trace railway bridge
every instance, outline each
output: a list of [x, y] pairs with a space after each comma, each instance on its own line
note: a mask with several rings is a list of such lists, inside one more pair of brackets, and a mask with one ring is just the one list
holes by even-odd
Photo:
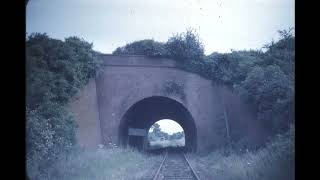
[[240, 98], [228, 88], [204, 78], [197, 74], [185, 71], [179, 68], [179, 63], [173, 60], [164, 58], [153, 58], [145, 56], [135, 55], [111, 55], [105, 54], [100, 56], [105, 64], [96, 77], [89, 82], [75, 97], [69, 105], [69, 109], [73, 113], [78, 126], [76, 135], [80, 145], [88, 149], [95, 148], [100, 144], [108, 145], [109, 143], [116, 144], [120, 146], [132, 146], [143, 149], [146, 141], [146, 134], [153, 123], [162, 119], [171, 119], [180, 124], [185, 133], [185, 140], [186, 148], [191, 151], [203, 152], [209, 149], [215, 148], [225, 144], [230, 136], [235, 137], [247, 136], [251, 138], [252, 142], [257, 142], [261, 140], [259, 133], [262, 129], [255, 119], [254, 115], [248, 106], [242, 102]]

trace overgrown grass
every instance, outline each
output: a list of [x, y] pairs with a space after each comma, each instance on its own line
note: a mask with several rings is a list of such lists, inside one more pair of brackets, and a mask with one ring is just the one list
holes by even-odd
[[150, 145], [149, 149], [155, 149], [169, 147], [181, 147], [185, 146], [185, 138], [181, 138], [181, 139], [168, 140], [164, 140], [150, 141]]
[[[73, 153], [67, 157], [61, 157], [59, 161], [50, 168], [46, 176], [41, 178], [42, 179], [54, 180], [58, 179], [65, 180], [122, 180], [141, 179], [143, 177], [152, 176], [153, 171], [161, 162], [162, 157], [160, 155], [156, 156], [156, 155], [149, 156], [136, 151], [131, 149], [112, 148], [114, 149], [100, 149], [96, 151], [79, 151]], [[30, 179], [33, 179], [32, 175], [36, 172], [29, 172]]]
[[289, 180], [294, 179], [295, 170], [294, 141], [294, 128], [292, 127], [288, 132], [282, 135], [278, 135], [273, 141], [267, 144], [267, 146], [254, 152], [248, 152], [241, 154], [232, 153], [227, 155], [223, 152], [226, 150], [218, 150], [204, 156], [194, 155], [189, 155], [191, 163], [199, 175], [201, 179], [230, 180]]

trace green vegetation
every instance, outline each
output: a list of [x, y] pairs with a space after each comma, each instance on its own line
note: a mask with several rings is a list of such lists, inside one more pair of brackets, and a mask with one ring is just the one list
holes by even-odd
[[227, 149], [220, 149], [205, 155], [198, 155], [192, 154], [188, 155], [191, 164], [202, 180], [203, 179], [232, 180], [236, 179], [239, 180], [285, 180], [294, 179], [295, 169], [295, 154], [294, 132], [295, 134], [294, 126], [291, 126], [287, 132], [274, 137], [274, 139], [268, 143], [265, 148], [262, 148], [256, 151], [246, 151], [243, 153], [237, 153], [241, 151], [235, 151], [231, 153], [226, 153]]
[[[230, 53], [213, 53], [207, 56], [203, 55], [203, 47], [199, 40], [198, 35], [191, 31], [177, 35], [169, 39], [167, 43], [163, 43], [161, 49], [167, 49], [161, 57], [167, 57], [177, 61], [182, 69], [198, 74], [210, 80], [216, 84], [222, 84], [227, 86], [242, 97], [250, 106], [255, 108], [256, 120], [263, 124], [265, 128], [269, 131], [273, 140], [258, 149], [254, 151], [246, 148], [249, 147], [245, 137], [239, 137], [231, 136], [231, 146], [216, 150], [205, 156], [191, 155], [193, 165], [202, 175], [201, 179], [219, 179], [223, 180], [236, 179], [244, 180], [251, 179], [273, 179], [277, 180], [288, 179], [294, 179], [294, 125], [290, 126], [295, 120], [294, 98], [295, 92], [294, 86], [295, 76], [295, 38], [291, 29], [287, 30], [279, 31], [280, 39], [276, 42], [271, 42], [263, 47], [265, 51], [259, 50], [233, 51]], [[138, 44], [134, 44], [136, 49], [140, 49]], [[140, 50], [140, 54], [149, 55]]]
[[[158, 43], [152, 40], [152, 44], [157, 44], [157, 48], [153, 48], [156, 53], [152, 53], [146, 47], [144, 42], [149, 40], [134, 42], [116, 50], [113, 54], [135, 54], [135, 50], [140, 55], [160, 54], [158, 56], [171, 58], [179, 62], [182, 69], [196, 73], [208, 79], [212, 80], [213, 83], [226, 85], [239, 94], [247, 103], [256, 108], [256, 119], [264, 124], [265, 127], [273, 134], [286, 131], [289, 124], [294, 122], [294, 84], [295, 38], [291, 29], [287, 30], [279, 31], [280, 39], [278, 42], [272, 42], [264, 46], [265, 52], [261, 50], [239, 51], [233, 51], [230, 53], [213, 53], [205, 57], [203, 51], [203, 46], [195, 32], [190, 31], [173, 36], [165, 43]], [[158, 54], [160, 48], [162, 53]]]
[[117, 48], [113, 53], [113, 54], [118, 55], [124, 54], [129, 55], [145, 55], [153, 57], [159, 57], [164, 56], [167, 54], [167, 50], [165, 48], [163, 43], [154, 41], [155, 40], [140, 40], [142, 41], [137, 41], [127, 45], [126, 46]]
[[153, 141], [160, 140], [161, 138], [165, 140], [174, 140], [184, 138], [184, 134], [183, 130], [182, 132], [177, 132], [170, 135], [167, 133], [162, 131], [159, 124], [156, 123], [152, 125], [150, 129], [151, 129], [151, 132], [148, 133], [148, 139], [149, 141]]
[[154, 155], [149, 156], [136, 151], [131, 149], [119, 149], [121, 148], [105, 149], [101, 148], [96, 151], [74, 151], [66, 156], [61, 156], [58, 161], [51, 166], [46, 173], [41, 179], [64, 180], [99, 180], [104, 179], [131, 180], [135, 180], [142, 179], [142, 177], [152, 177], [161, 161], [163, 157], [159, 154], [158, 156]]
[[[294, 128], [289, 129], [289, 124], [294, 123], [294, 93], [295, 38], [290, 30], [278, 31], [281, 37], [279, 41], [265, 45], [265, 53], [259, 50], [241, 51], [233, 51], [229, 53], [215, 53], [205, 56], [203, 52], [203, 47], [197, 35], [191, 31], [173, 36], [165, 44], [151, 40], [144, 40], [132, 43], [117, 49], [113, 54], [137, 54], [158, 57], [168, 57], [180, 62], [180, 68], [199, 74], [215, 83], [225, 84], [235, 91], [256, 109], [256, 120], [262, 122], [274, 135], [282, 133], [263, 148], [255, 152], [250, 152], [243, 154], [237, 154], [237, 149], [240, 145], [233, 146], [233, 149], [229, 149], [227, 155], [217, 151], [199, 159], [211, 163], [207, 166], [216, 169], [223, 169], [224, 177], [235, 177], [241, 179], [281, 179], [279, 172], [289, 172], [283, 176], [288, 178], [294, 167]], [[149, 157], [130, 150], [106, 150], [102, 152], [79, 152], [75, 138], [76, 125], [70, 113], [66, 111], [66, 105], [74, 95], [96, 75], [101, 63], [98, 57], [98, 53], [92, 50], [92, 44], [76, 37], [69, 37], [63, 41], [50, 38], [45, 34], [36, 34], [27, 37], [26, 44], [26, 145], [27, 173], [30, 179], [70, 179], [79, 177], [93, 179], [100, 179], [106, 177], [110, 179], [129, 179], [127, 175], [119, 174], [129, 174], [145, 168], [147, 172], [147, 164], [157, 161], [148, 161]], [[170, 86], [166, 90], [171, 93], [180, 93], [181, 86]], [[161, 134], [164, 138], [171, 139], [167, 135]], [[182, 135], [176, 134], [172, 140]], [[134, 175], [129, 177], [135, 179]]]
[[185, 145], [185, 139], [184, 137], [179, 139], [163, 140], [156, 140], [148, 142], [150, 143], [148, 149], [159, 149], [169, 147], [184, 147]]
[[165, 47], [166, 48], [168, 53], [167, 56], [179, 61], [182, 62], [193, 60], [195, 61], [200, 60], [203, 58], [204, 54], [204, 48], [196, 33], [189, 29], [186, 33], [178, 34], [172, 37], [166, 42]]
[[76, 144], [75, 139], [75, 131], [76, 125], [70, 113], [66, 111], [65, 107], [71, 97], [75, 95], [84, 85], [88, 83], [88, 80], [96, 75], [96, 71], [101, 64], [97, 57], [97, 53], [92, 50], [92, 44], [89, 43], [76, 37], [67, 38], [63, 41], [50, 38], [45, 34], [37, 34], [29, 35], [26, 42], [26, 144], [27, 172], [31, 179], [42, 179], [41, 177], [48, 172], [48, 168], [58, 159], [60, 155], [71, 151]]
[[150, 149], [154, 149], [168, 147], [180, 147], [185, 145], [185, 136], [183, 131], [181, 132], [177, 132], [170, 135], [167, 133], [162, 131], [159, 124], [156, 123], [151, 126], [151, 132], [148, 133], [149, 150]]

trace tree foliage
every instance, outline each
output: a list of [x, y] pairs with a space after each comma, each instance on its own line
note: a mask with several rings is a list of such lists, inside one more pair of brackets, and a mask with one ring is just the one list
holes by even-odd
[[[279, 41], [265, 45], [266, 53], [259, 50], [241, 51], [233, 51], [229, 53], [215, 53], [205, 56], [203, 46], [197, 34], [192, 31], [175, 35], [164, 43], [148, 40], [137, 41], [116, 49], [113, 54], [145, 55], [155, 57], [168, 57], [177, 61], [181, 68], [198, 74], [217, 83], [226, 84], [234, 90], [250, 104], [256, 107], [256, 119], [262, 122], [271, 130], [276, 133], [285, 131], [290, 123], [294, 121], [294, 98], [295, 92], [294, 87], [295, 73], [295, 38], [291, 29], [279, 31], [281, 37]], [[92, 44], [76, 37], [69, 37], [63, 41], [51, 38], [44, 34], [35, 33], [27, 37], [26, 44], [26, 139], [27, 161], [27, 173], [34, 179], [41, 179], [46, 172], [46, 168], [54, 162], [60, 154], [68, 152], [75, 144], [75, 131], [76, 125], [70, 113], [66, 111], [65, 106], [69, 101], [96, 73], [101, 64], [96, 52], [92, 51]], [[159, 126], [154, 125], [151, 138], [162, 137], [166, 139], [181, 137], [183, 133], [169, 135], [161, 131]]]
[[27, 37], [26, 46], [26, 133], [27, 167], [29, 175], [38, 171], [33, 177], [35, 179], [40, 179], [49, 165], [56, 160], [59, 154], [67, 152], [72, 148], [75, 143], [75, 131], [76, 125], [70, 113], [66, 111], [65, 107], [69, 100], [73, 96], [88, 82], [90, 78], [94, 77], [98, 68], [101, 64], [96, 54], [92, 49], [92, 44], [76, 37], [71, 37], [67, 38], [63, 41], [50, 38], [45, 34], [36, 33]]
[[118, 55], [122, 54], [131, 55], [144, 55], [154, 57], [167, 57], [175, 59], [184, 62], [192, 59], [201, 60], [204, 56], [204, 48], [197, 34], [193, 30], [189, 30], [185, 33], [177, 34], [172, 37], [165, 43], [157, 42], [153, 40], [142, 40], [133, 42], [126, 45], [122, 47], [117, 48], [112, 54]]
[[152, 40], [146, 39], [148, 40], [142, 40], [131, 43], [128, 44], [123, 47], [120, 47], [116, 49], [113, 53], [113, 54], [118, 55], [122, 54], [127, 55], [144, 55], [154, 57], [160, 57], [165, 56], [167, 55], [167, 51], [163, 43]]
[[151, 126], [150, 130], [152, 131], [148, 133], [148, 140], [151, 141], [157, 141], [163, 138], [165, 140], [171, 140], [180, 139], [184, 137], [184, 132], [178, 132], [174, 133], [171, 135], [170, 135], [167, 133], [161, 130], [160, 125], [156, 123], [155, 123]]
[[171, 135], [169, 135], [169, 140], [177, 140], [185, 137], [183, 130], [182, 132], [178, 132], [174, 133]]
[[[276, 42], [273, 41], [265, 46], [266, 52], [260, 50], [238, 51], [233, 51], [230, 53], [213, 53], [205, 57], [203, 51], [203, 46], [195, 32], [189, 31], [171, 37], [164, 45], [167, 54], [163, 56], [174, 59], [179, 62], [182, 69], [196, 73], [210, 80], [215, 83], [226, 85], [238, 92], [248, 103], [256, 107], [256, 114], [257, 120], [262, 122], [271, 130], [275, 132], [282, 131], [288, 128], [288, 124], [294, 121], [294, 79], [295, 49], [295, 38], [293, 34], [293, 29], [279, 31], [280, 39]], [[139, 41], [134, 45], [139, 46]]]
[[179, 61], [195, 60], [199, 60], [203, 59], [204, 55], [204, 49], [203, 45], [199, 39], [199, 36], [194, 31], [190, 30], [189, 30], [185, 33], [178, 34], [170, 38], [169, 39], [165, 45], [167, 49], [168, 53], [168, 56]]

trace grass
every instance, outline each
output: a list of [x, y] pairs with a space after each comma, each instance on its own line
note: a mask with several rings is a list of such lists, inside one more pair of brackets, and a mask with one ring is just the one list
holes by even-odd
[[[141, 179], [142, 177], [149, 176], [154, 170], [157, 165], [161, 162], [162, 158], [160, 155], [156, 156], [155, 155], [151, 156], [146, 155], [131, 149], [112, 148], [114, 149], [100, 149], [96, 151], [85, 151], [74, 153], [67, 157], [62, 158], [54, 165], [50, 169], [45, 177], [41, 177], [41, 179], [55, 180], [59, 179], [64, 180], [127, 180]], [[30, 177], [31, 180], [35, 178]]]
[[148, 148], [153, 149], [169, 147], [181, 147], [185, 146], [185, 139], [183, 138], [179, 139], [171, 140], [164, 140], [150, 141], [150, 147]]
[[[239, 154], [234, 151], [227, 155], [225, 149], [220, 149], [206, 155], [192, 154], [188, 154], [189, 159], [191, 164], [201, 179], [230, 180], [289, 180], [294, 179], [295, 164], [294, 149], [294, 128], [292, 128], [286, 133], [278, 136], [264, 147], [256, 151], [249, 151]], [[36, 178], [37, 172], [27, 172], [31, 179], [58, 180], [130, 180], [141, 179], [144, 177], [152, 177], [160, 164], [163, 157], [160, 155], [149, 155], [138, 152], [132, 149], [111, 148], [107, 149], [100, 148], [96, 151], [77, 151], [68, 156], [61, 157], [59, 161], [50, 168], [46, 175]], [[162, 146], [169, 145], [165, 140], [160, 143]]]
[[220, 149], [203, 156], [195, 155], [189, 155], [190, 162], [200, 177], [200, 179], [231, 180], [289, 180], [294, 179], [295, 166], [294, 147], [294, 130], [290, 129], [286, 134], [277, 136], [274, 140], [266, 145], [267, 146], [254, 152], [247, 152], [242, 154], [232, 153], [228, 156], [223, 152], [224, 150]]

